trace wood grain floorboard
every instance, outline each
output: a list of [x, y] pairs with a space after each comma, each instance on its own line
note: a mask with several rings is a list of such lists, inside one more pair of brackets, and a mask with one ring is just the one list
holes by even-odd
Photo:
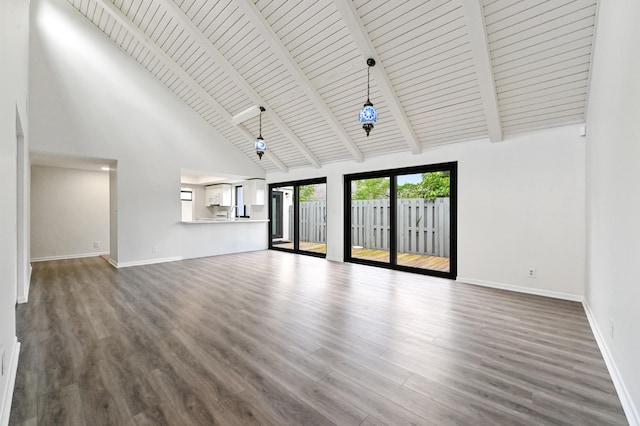
[[363, 425], [628, 425], [582, 306], [578, 303], [468, 285], [437, 278], [274, 251], [262, 251], [119, 269], [114, 269], [100, 257], [34, 263], [29, 303], [17, 307], [17, 331], [22, 344], [9, 425]]

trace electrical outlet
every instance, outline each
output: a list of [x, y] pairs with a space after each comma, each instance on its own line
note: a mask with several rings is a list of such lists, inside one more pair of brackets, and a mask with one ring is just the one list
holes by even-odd
[[536, 272], [535, 268], [529, 268], [528, 271], [527, 276], [530, 278], [535, 278], [536, 276]]
[[158, 247], [156, 246], [152, 246], [152, 253], [158, 253]]
[[100, 241], [95, 241], [93, 244], [94, 248], [100, 248], [101, 244]]
[[610, 326], [609, 328], [610, 336], [613, 340], [614, 336], [614, 319], [612, 318], [610, 318], [609, 325]]

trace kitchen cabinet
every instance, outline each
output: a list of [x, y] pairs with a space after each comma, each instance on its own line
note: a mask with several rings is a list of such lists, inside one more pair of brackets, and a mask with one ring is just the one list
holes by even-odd
[[249, 205], [254, 205], [261, 206], [265, 204], [266, 186], [265, 180], [261, 179], [251, 179], [243, 182], [243, 194], [244, 204]]
[[205, 205], [208, 206], [216, 205], [223, 206], [232, 206], [232, 188], [230, 184], [217, 184], [205, 187]]

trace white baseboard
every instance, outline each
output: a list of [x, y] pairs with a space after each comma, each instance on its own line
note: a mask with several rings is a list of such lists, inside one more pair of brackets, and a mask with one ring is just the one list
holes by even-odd
[[589, 304], [583, 300], [583, 306], [593, 333], [615, 387], [617, 393], [630, 426], [640, 426], [640, 415], [631, 398], [617, 367], [609, 350], [603, 335], [598, 326]]
[[8, 369], [9, 376], [2, 394], [0, 396], [0, 426], [6, 426], [9, 424], [10, 413], [14, 390], [20, 350], [20, 342], [18, 342], [16, 337], [10, 359]]
[[112, 262], [110, 259], [110, 262], [114, 267], [119, 268], [123, 268], [127, 267], [148, 265], [153, 264], [180, 261], [184, 259], [180, 256], [175, 256], [177, 257], [172, 257], [151, 259], [139, 261], [127, 262]]
[[57, 260], [61, 260], [81, 258], [91, 257], [95, 257], [109, 254], [109, 252], [97, 252], [93, 253], [74, 254], [66, 255], [52, 256], [32, 258], [30, 262], [37, 262]]
[[30, 289], [30, 282], [32, 274], [32, 270], [33, 268], [31, 264], [29, 264], [29, 270], [28, 275], [26, 278], [25, 285], [24, 294], [17, 297], [17, 301], [19, 304], [23, 304], [28, 302], [29, 291]]
[[515, 285], [475, 279], [471, 278], [457, 277], [456, 281], [458, 282], [465, 283], [487, 287], [523, 293], [560, 299], [579, 302], [583, 302], [585, 296], [568, 293], [554, 291], [528, 287], [519, 286]]
[[339, 257], [327, 256], [326, 259], [327, 260], [335, 262], [339, 262], [342, 263], [343, 261], [343, 259]]

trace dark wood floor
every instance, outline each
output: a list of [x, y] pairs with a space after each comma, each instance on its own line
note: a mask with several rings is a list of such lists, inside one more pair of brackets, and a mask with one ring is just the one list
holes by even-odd
[[10, 424], [101, 425], [224, 425], [273, 424], [309, 425], [322, 424], [357, 425], [533, 425], [538, 424], [603, 425], [626, 424], [622, 409], [580, 304], [460, 284], [436, 278], [273, 251], [263, 251], [115, 270], [100, 257], [35, 263], [29, 304], [18, 306], [19, 339], [22, 344]]

